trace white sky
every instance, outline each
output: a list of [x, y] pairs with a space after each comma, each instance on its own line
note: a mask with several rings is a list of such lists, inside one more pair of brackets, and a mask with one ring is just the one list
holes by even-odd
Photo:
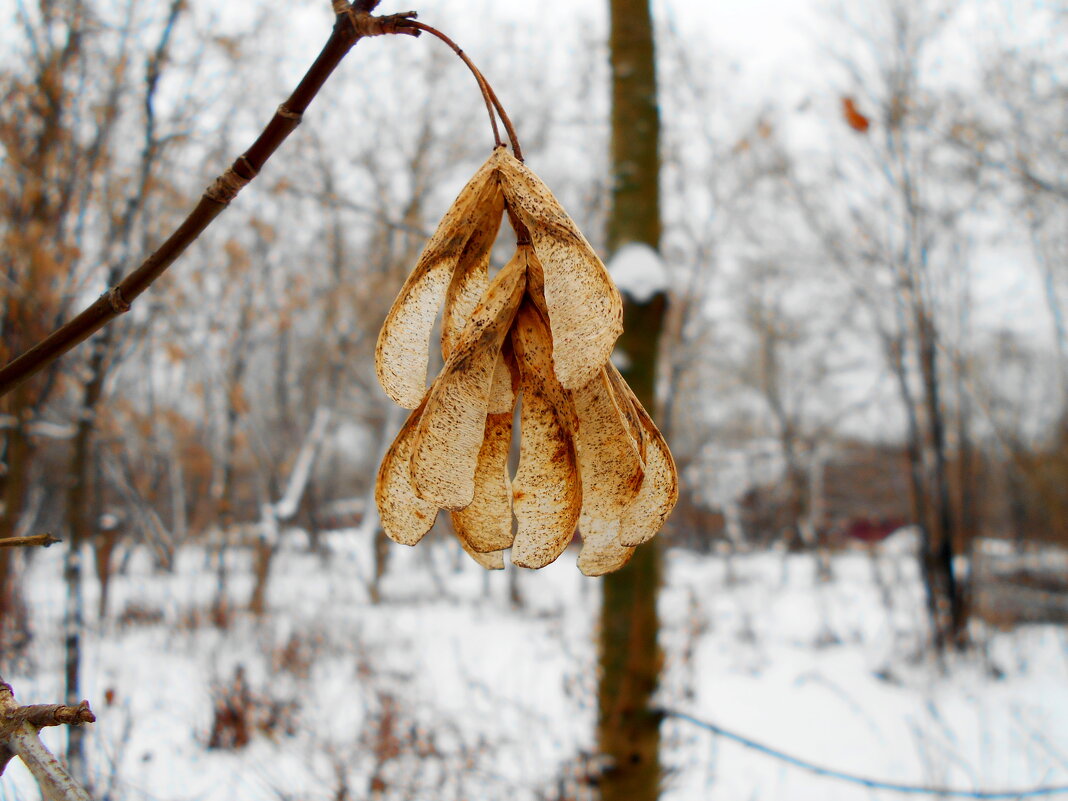
[[[662, 31], [676, 31], [688, 41], [707, 42], [707, 52], [694, 55], [708, 58], [730, 80], [732, 110], [751, 97], [754, 109], [771, 97], [790, 109], [814, 93], [824, 92], [820, 102], [837, 103], [837, 94], [827, 90], [844, 79], [829, 74], [817, 41], [826, 37], [829, 9], [837, 0], [653, 0], [656, 23]], [[501, 2], [497, 0], [425, 0], [421, 2], [388, 1], [378, 9], [383, 14], [415, 7], [424, 21], [442, 27], [478, 60], [492, 49], [522, 38], [523, 44], [515, 50], [513, 78], [524, 73], [523, 59], [528, 61], [530, 81], [541, 82], [552, 73], [552, 49], [578, 47], [582, 41], [603, 41], [608, 0], [544, 0], [534, 3]], [[1019, 243], [1007, 243], [1002, 253], [984, 252], [977, 261], [991, 266], [982, 270], [975, 300], [991, 323], [1048, 330], [1040, 284], [1023, 270], [1004, 268], [1022, 249]], [[259, 34], [269, 40], [285, 40], [289, 55], [278, 69], [287, 85], [301, 75], [332, 16], [326, 0], [306, 0], [268, 18]], [[959, 13], [974, 20], [971, 26], [980, 40], [1008, 34], [1025, 43], [1043, 35], [1036, 10], [1052, 7], [1049, 0], [961, 0]], [[246, 31], [257, 15], [248, 13], [246, 2], [198, 5], [198, 13], [217, 15], [219, 34], [237, 35]], [[950, 76], [967, 70], [948, 50], [940, 67]], [[858, 0], [846, 4], [850, 14], [862, 19], [877, 4]], [[15, 0], [0, 0], [0, 17], [6, 21], [14, 15]], [[523, 92], [523, 85], [497, 86], [504, 100]], [[8, 33], [0, 37], [0, 45], [7, 42], [15, 26], [7, 26]], [[553, 166], [539, 165], [551, 182]], [[284, 23], [279, 31], [271, 20]], [[439, 46], [429, 41], [418, 46]], [[795, 126], [804, 135], [804, 125]]]
[[[697, 63], [722, 71], [716, 84], [729, 84], [729, 112], [743, 114], [770, 101], [791, 112], [786, 134], [793, 147], [825, 149], [823, 118], [837, 114], [840, 95], [851, 93], [849, 78], [829, 65], [827, 53], [835, 9], [843, 9], [861, 25], [881, 6], [874, 1], [850, 0], [653, 0], [655, 22], [661, 32], [673, 32], [688, 42], [705, 42], [706, 51], [693, 54]], [[503, 41], [512, 48], [511, 82], [494, 82], [506, 105], [524, 90], [520, 77], [526, 73], [537, 85], [560, 76], [553, 73], [556, 52], [605, 41], [608, 0], [544, 0], [535, 3], [501, 2], [497, 0], [426, 0], [419, 2], [383, 1], [379, 14], [417, 8], [421, 19], [446, 31], [479, 63], [489, 63]], [[1026, 242], [1011, 242], [973, 254], [975, 319], [988, 327], [1006, 326], [1033, 337], [1048, 338], [1050, 328], [1041, 286], [1034, 271], [1024, 266], [1028, 260]], [[980, 46], [1014, 37], [1023, 44], [1044, 35], [1037, 10], [1050, 10], [1048, 0], [959, 0], [957, 11]], [[310, 0], [286, 12], [286, 38], [294, 41], [283, 72], [295, 80], [307, 66], [308, 52], [298, 41], [317, 47], [330, 16], [327, 0]], [[968, 81], [975, 67], [975, 42], [957, 40], [937, 49], [935, 69], [938, 81]], [[222, 25], [244, 29], [239, 3], [219, 6]], [[537, 167], [549, 183], [572, 167], [538, 163]], [[552, 150], [566, 163], [577, 154]], [[816, 106], [807, 113], [797, 111], [805, 100]], [[591, 165], [580, 163], [574, 167], [588, 172]], [[724, 108], [713, 108], [713, 115], [723, 115]], [[417, 46], [442, 47], [428, 41]]]

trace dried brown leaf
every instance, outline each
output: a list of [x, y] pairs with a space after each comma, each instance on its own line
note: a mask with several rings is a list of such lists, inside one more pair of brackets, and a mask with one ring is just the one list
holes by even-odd
[[430, 391], [425, 410], [421, 418], [412, 455], [411, 476], [418, 495], [441, 508], [461, 509], [469, 505], [474, 497], [476, 467], [484, 434], [491, 389], [503, 341], [514, 317], [525, 287], [526, 257], [521, 251], [493, 279], [482, 301], [475, 309], [460, 336], [456, 347]]
[[618, 520], [637, 495], [644, 475], [644, 471], [637, 444], [634, 439], [627, 419], [620, 407], [620, 402], [626, 404], [629, 400], [621, 399], [619, 403], [607, 371], [603, 367], [590, 382], [570, 393], [578, 419], [575, 437], [583, 495], [583, 513], [594, 518], [604, 520]]
[[522, 567], [540, 568], [554, 561], [566, 548], [573, 536], [582, 504], [582, 489], [577, 467], [577, 458], [565, 407], [569, 402], [551, 371], [544, 372], [546, 359], [551, 352], [549, 333], [535, 307], [529, 301], [521, 306], [512, 330], [512, 339], [521, 377], [520, 459], [513, 485], [513, 509], [517, 522], [517, 532], [512, 548], [512, 563]]
[[375, 496], [384, 532], [393, 540], [401, 544], [416, 545], [432, 527], [437, 515], [437, 506], [418, 497], [411, 482], [409, 467], [412, 449], [420, 417], [425, 407], [425, 401], [411, 413], [384, 457], [377, 476]]
[[498, 163], [501, 186], [508, 205], [529, 229], [533, 244], [544, 273], [544, 293], [554, 348], [555, 373], [564, 388], [574, 389], [588, 382], [608, 360], [615, 342], [622, 330], [622, 300], [605, 267], [588, 242], [545, 184], [529, 168], [502, 150]]
[[591, 518], [584, 512], [580, 519], [579, 525], [582, 538], [582, 546], [577, 563], [579, 570], [586, 576], [601, 576], [619, 569], [629, 561], [635, 548], [622, 546], [618, 537], [621, 522], [617, 519], [610, 521]]
[[480, 266], [493, 242], [484, 232], [492, 228], [494, 236], [502, 215], [502, 203], [496, 177], [498, 157], [495, 153], [474, 175], [446, 213], [398, 295], [382, 327], [376, 347], [376, 370], [383, 389], [399, 405], [412, 409], [420, 402], [425, 391], [431, 330], [457, 269], [462, 273], [455, 289], [448, 331], [453, 332], [478, 284]]

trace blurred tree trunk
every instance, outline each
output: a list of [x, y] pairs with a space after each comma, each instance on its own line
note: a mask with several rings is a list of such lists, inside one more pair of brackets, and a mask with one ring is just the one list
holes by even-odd
[[[44, 336], [65, 313], [71, 293], [63, 289], [77, 268], [79, 239], [71, 224], [81, 209], [86, 195], [84, 179], [99, 164], [100, 148], [86, 147], [70, 135], [72, 89], [68, 78], [81, 69], [86, 21], [84, 2], [71, 2], [61, 9], [52, 4], [40, 4], [40, 19], [20, 18], [27, 34], [36, 38], [35, 59], [26, 65], [6, 65], [0, 73], [0, 93], [5, 98], [0, 115], [0, 233], [4, 256], [2, 272], [4, 302], [0, 304], [0, 365], [7, 362]], [[56, 385], [57, 365], [8, 395], [0, 403], [0, 415], [12, 419], [0, 448], [4, 471], [0, 536], [13, 535], [23, 511], [36, 449], [27, 426], [46, 404]], [[0, 554], [0, 653], [10, 656], [26, 638], [26, 618], [12, 552]]]
[[922, 313], [919, 318], [921, 367], [931, 447], [936, 516], [932, 526], [936, 535], [933, 549], [928, 556], [934, 560], [934, 570], [941, 584], [940, 593], [949, 609], [943, 611], [941, 623], [943, 644], [962, 646], [965, 626], [963, 601], [960, 584], [954, 568], [954, 538], [957, 528], [953, 512], [948, 470], [946, 434], [946, 414], [941, 398], [941, 385], [936, 330], [929, 313]]
[[[74, 707], [81, 699], [81, 636], [86, 619], [83, 587], [83, 545], [92, 541], [99, 510], [96, 503], [100, 494], [94, 492], [94, 469], [99, 463], [94, 457], [94, 439], [113, 345], [121, 334], [119, 326], [112, 323], [92, 340], [70, 459], [66, 510], [70, 541], [64, 563], [64, 577], [67, 593], [64, 623], [65, 637], [65, 703]], [[112, 243], [104, 286], [114, 286], [120, 281], [124, 265], [130, 261], [133, 232], [145, 212], [150, 193], [150, 180], [155, 160], [161, 146], [156, 129], [155, 95], [175, 24], [183, 7], [183, 0], [171, 0], [169, 14], [157, 44], [146, 60], [144, 87], [144, 138], [137, 171], [137, 181], [126, 197], [122, 214], [112, 219], [107, 239]], [[103, 115], [95, 135], [93, 150], [104, 151], [113, 139], [122, 98], [131, 89], [126, 74], [126, 55], [124, 50], [109, 73], [110, 84]], [[68, 731], [66, 757], [71, 775], [84, 786], [91, 786], [85, 751], [86, 728], [75, 726]], [[111, 536], [93, 543], [98, 550], [95, 561], [101, 579], [100, 618], [106, 606], [110, 555], [115, 539]], [[126, 20], [127, 31], [132, 27], [132, 18]]]
[[[657, 641], [659, 626], [657, 599], [661, 569], [661, 552], [656, 541], [638, 548], [628, 566], [604, 579], [599, 639], [600, 684], [598, 694], [598, 750], [609, 762], [601, 781], [601, 801], [651, 801], [658, 797], [661, 778], [659, 721], [650, 706], [657, 685], [662, 661]], [[608, 224], [608, 249], [613, 252], [630, 241], [659, 248], [660, 232], [659, 189], [659, 127], [652, 23], [648, 0], [610, 0], [610, 52], [612, 83], [612, 206]], [[658, 344], [664, 323], [666, 296], [660, 291], [643, 304], [626, 298], [624, 313], [624, 332], [618, 343], [630, 361], [624, 374], [640, 401], [650, 410], [654, 410]]]
[[[20, 389], [15, 392], [9, 408], [13, 410], [15, 421], [6, 434], [6, 446], [3, 451], [2, 493], [0, 497], [0, 538], [7, 538], [15, 535], [27, 488], [27, 480], [32, 451], [32, 446], [24, 430], [23, 421], [16, 417], [25, 406], [21, 396], [26, 393]], [[0, 552], [0, 653], [14, 653], [27, 630], [27, 619], [20, 586], [15, 574], [16, 548], [2, 548]], [[0, 405], [0, 412], [8, 410]]]
[[[67, 494], [67, 511], [69, 542], [64, 561], [64, 578], [67, 594], [64, 623], [65, 635], [65, 703], [74, 707], [81, 700], [80, 665], [80, 641], [85, 619], [82, 573], [83, 545], [92, 539], [94, 512], [92, 505], [92, 466], [96, 463], [92, 457], [93, 437], [98, 404], [102, 396], [106, 374], [105, 363], [115, 326], [108, 326], [94, 342], [88, 366], [89, 378], [83, 389], [82, 403], [71, 453], [69, 473], [71, 478]], [[74, 726], [68, 733], [66, 756], [71, 775], [88, 787], [88, 774], [84, 749], [85, 729]]]

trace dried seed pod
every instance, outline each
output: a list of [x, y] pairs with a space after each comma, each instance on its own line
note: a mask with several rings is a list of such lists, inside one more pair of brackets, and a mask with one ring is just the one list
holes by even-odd
[[375, 497], [384, 532], [393, 540], [403, 545], [416, 545], [433, 526], [437, 513], [437, 506], [418, 497], [411, 482], [409, 462], [419, 420], [425, 406], [425, 400], [411, 413], [384, 457], [376, 479]]
[[517, 398], [519, 383], [519, 375], [511, 345], [510, 337], [506, 337], [495, 370], [488, 408], [488, 413], [492, 414], [513, 413]]
[[512, 519], [512, 488], [508, 470], [508, 461], [512, 437], [513, 411], [516, 400], [516, 393], [513, 387], [512, 371], [517, 369], [513, 361], [510, 369], [503, 353], [499, 363], [504, 368], [496, 373], [492, 395], [498, 398], [498, 403], [504, 404], [503, 396], [507, 395], [510, 401], [505, 412], [487, 414], [485, 432], [475, 473], [475, 488], [472, 503], [463, 509], [451, 512], [453, 527], [461, 541], [473, 552], [491, 553], [511, 546], [514, 537]]
[[512, 435], [512, 414], [487, 414], [484, 439], [479, 454], [474, 480], [474, 492], [472, 502], [464, 508], [450, 513], [453, 526], [458, 536], [475, 552], [486, 553], [510, 547], [513, 540], [512, 509], [512, 488], [507, 465]]
[[[550, 563], [567, 548], [579, 523], [584, 540], [578, 566], [586, 575], [602, 575], [626, 565], [635, 546], [650, 539], [660, 528], [678, 498], [677, 471], [663, 437], [608, 358], [622, 327], [622, 301], [606, 270], [586, 240], [536, 174], [499, 148], [476, 173], [446, 214], [394, 304], [380, 334], [375, 360], [381, 384], [396, 402], [415, 409], [385, 457], [376, 483], [376, 498], [387, 534], [400, 543], [415, 544], [432, 527], [438, 508], [450, 509], [454, 528], [465, 550], [486, 569], [503, 568], [503, 550], [511, 546], [513, 564], [536, 569]], [[520, 232], [525, 225], [531, 238], [490, 283], [487, 263], [506, 203]], [[445, 366], [429, 391], [424, 390], [431, 328], [444, 301], [441, 342]], [[512, 482], [507, 469], [517, 395], [521, 395], [520, 462]]]
[[622, 330], [622, 300], [605, 267], [588, 242], [545, 184], [530, 169], [506, 152], [499, 151], [498, 169], [503, 192], [508, 205], [529, 230], [533, 245], [544, 272], [544, 292], [553, 344], [555, 372], [564, 388], [573, 389], [586, 384], [608, 360], [615, 342]]
[[461, 536], [459, 540], [462, 548], [473, 560], [486, 570], [504, 570], [504, 551], [500, 550], [489, 552], [479, 552], [472, 549], [464, 540]]
[[[529, 328], [535, 329], [536, 335], [525, 337], [526, 353], [531, 368], [526, 374], [529, 379], [536, 382], [541, 390], [560, 412], [569, 432], [573, 433], [577, 426], [574, 406], [569, 395], [559, 381], [554, 368], [554, 344], [551, 337], [544, 297], [541, 293], [542, 267], [532, 246], [523, 246], [527, 255], [527, 272], [526, 293], [520, 308], [528, 307], [525, 316]], [[518, 321], [518, 315], [510, 338], [518, 363], [518, 352], [514, 346]]]
[[431, 389], [418, 428], [412, 454], [411, 469], [412, 483], [420, 497], [445, 509], [461, 509], [471, 504], [475, 490], [475, 474], [484, 434], [492, 384], [502, 344], [514, 317], [525, 287], [526, 258], [522, 248], [494, 279], [481, 303], [476, 307], [459, 338], [457, 345]]
[[644, 476], [644, 469], [637, 444], [631, 434], [629, 425], [606, 370], [602, 368], [586, 385], [570, 392], [578, 420], [575, 441], [583, 490], [583, 514], [602, 520], [618, 520], [637, 495]]
[[645, 463], [648, 440], [634, 404], [630, 399], [634, 397], [632, 391], [617, 369], [612, 363], [608, 362], [604, 369], [612, 387], [616, 402], [620, 408], [626, 420], [628, 431], [632, 440], [636, 445], [642, 464]]
[[512, 331], [512, 340], [521, 377], [520, 461], [513, 483], [513, 511], [517, 521], [517, 532], [512, 548], [512, 563], [522, 567], [540, 568], [554, 561], [566, 548], [573, 537], [582, 504], [582, 493], [575, 449], [571, 434], [572, 423], [565, 408], [571, 404], [550, 369], [552, 346], [548, 331], [533, 303], [527, 302], [520, 306]]
[[461, 192], [445, 215], [398, 295], [383, 325], [376, 347], [376, 369], [381, 386], [395, 402], [406, 408], [414, 408], [421, 400], [425, 391], [431, 330], [447, 293], [451, 295], [453, 308], [448, 314], [442, 337], [452, 337], [484, 276], [489, 255], [503, 212], [503, 199], [496, 178], [498, 157], [496, 152], [475, 174]]
[[580, 518], [579, 527], [582, 538], [582, 545], [577, 564], [580, 571], [586, 576], [601, 576], [622, 568], [631, 558], [634, 548], [621, 545], [619, 541], [620, 522], [618, 519], [610, 521], [591, 519], [584, 512]]
[[678, 482], [677, 469], [670, 451], [660, 431], [627, 385], [620, 379], [627, 397], [639, 420], [646, 440], [645, 477], [635, 499], [626, 509], [621, 520], [619, 539], [622, 546], [633, 547], [648, 541], [660, 530], [678, 500]]
[[481, 211], [477, 218], [483, 223], [473, 230], [458, 261], [447, 290], [441, 328], [441, 343], [443, 359], [448, 359], [459, 340], [461, 332], [488, 288], [489, 282], [488, 272], [491, 251], [497, 235], [503, 209], [503, 196], [498, 187], [490, 183], [484, 190], [478, 206]]

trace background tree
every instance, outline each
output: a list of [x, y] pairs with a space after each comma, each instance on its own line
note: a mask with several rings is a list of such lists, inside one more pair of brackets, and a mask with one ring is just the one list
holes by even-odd
[[[70, 453], [70, 478], [66, 501], [69, 538], [64, 573], [68, 596], [65, 613], [66, 648], [66, 702], [73, 706], [83, 697], [80, 676], [81, 646], [80, 640], [86, 616], [82, 591], [83, 547], [93, 537], [99, 510], [93, 502], [94, 468], [100, 463], [93, 457], [94, 438], [98, 408], [103, 398], [108, 363], [113, 360], [112, 349], [124, 326], [112, 325], [94, 340], [88, 354], [80, 402], [75, 414], [76, 426]], [[172, 33], [183, 5], [182, 0], [173, 0], [162, 24], [158, 42], [145, 58], [142, 96], [144, 133], [140, 157], [132, 167], [130, 185], [121, 213], [112, 215], [109, 221], [107, 262], [104, 286], [113, 286], [119, 281], [134, 249], [134, 235], [142, 223], [141, 217], [152, 199], [150, 187], [163, 143], [157, 127], [155, 95], [168, 54]], [[72, 727], [68, 735], [66, 757], [73, 776], [87, 786], [89, 779], [84, 750], [85, 728]], [[119, 98], [130, 94], [124, 55], [114, 67], [107, 96], [111, 117], [116, 117]], [[126, 25], [133, 25], [133, 14], [128, 14]], [[127, 29], [123, 35], [127, 38], [133, 32]]]
[[[107, 9], [79, 1], [19, 4], [15, 19], [23, 35], [18, 47], [25, 58], [5, 65], [0, 81], [4, 109], [0, 114], [0, 144], [4, 151], [1, 225], [5, 254], [4, 303], [0, 311], [0, 361], [6, 362], [60, 322], [108, 268], [124, 258], [149, 192], [149, 173], [116, 145], [117, 138], [142, 128], [153, 145], [140, 164], [150, 165], [158, 143], [152, 130], [152, 96], [163, 58], [148, 67], [147, 92], [137, 86], [141, 54], [133, 31], [153, 18], [130, 1]], [[0, 409], [7, 413], [3, 444], [4, 472], [0, 533], [33, 526], [37, 516], [28, 490], [42, 441], [42, 423], [52, 423], [55, 435], [76, 437], [70, 496], [83, 519], [88, 479], [90, 418], [101, 395], [108, 345], [120, 336], [111, 331], [92, 356], [53, 365], [0, 400]], [[0, 555], [0, 643], [21, 629], [17, 587], [10, 568], [11, 554]], [[138, 98], [149, 106], [144, 119], [134, 122]], [[76, 573], [73, 557], [67, 575]], [[49, 509], [59, 512], [63, 504], [52, 504]], [[86, 530], [77, 520], [78, 534]]]
[[952, 393], [954, 334], [965, 299], [972, 224], [986, 187], [940, 135], [957, 113], [956, 93], [932, 80], [927, 55], [948, 29], [953, 10], [950, 5], [931, 7], [909, 0], [885, 0], [865, 23], [854, 23], [843, 9], [842, 30], [851, 32], [835, 55], [845, 80], [841, 87], [840, 124], [834, 134], [841, 147], [825, 164], [794, 162], [794, 192], [798, 208], [832, 264], [837, 266], [867, 315], [870, 336], [877, 343], [894, 387], [902, 415], [911, 497], [911, 516], [921, 533], [921, 565], [927, 590], [932, 639], [937, 650], [959, 641], [965, 625], [964, 589], [953, 558], [961, 547], [961, 511], [951, 487], [951, 428], [966, 405]]
[[[652, 801], [659, 796], [661, 779], [659, 719], [650, 704], [657, 687], [662, 661], [658, 643], [659, 622], [656, 598], [661, 579], [661, 547], [658, 540], [638, 548], [625, 568], [604, 578], [599, 640], [600, 684], [598, 691], [598, 748], [609, 762], [600, 784], [602, 801]], [[607, 247], [609, 254], [632, 242], [659, 249], [661, 230], [659, 194], [660, 163], [658, 106], [653, 29], [648, 0], [610, 0], [611, 117], [611, 203], [607, 228]], [[656, 408], [657, 357], [667, 302], [666, 286], [643, 300], [624, 296], [624, 331], [617, 344], [628, 362], [622, 372], [640, 401], [649, 411]]]

